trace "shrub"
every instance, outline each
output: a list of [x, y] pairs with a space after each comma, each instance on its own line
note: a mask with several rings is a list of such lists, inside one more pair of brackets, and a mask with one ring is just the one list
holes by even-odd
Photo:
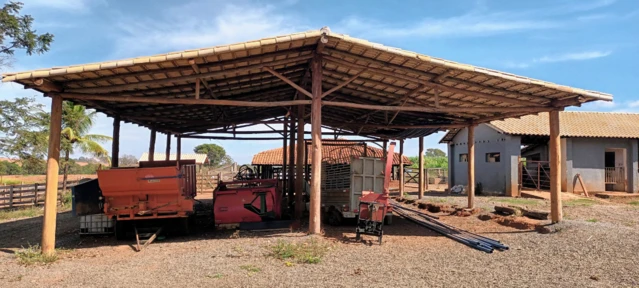
[[315, 239], [311, 239], [303, 242], [292, 242], [281, 240], [276, 244], [272, 246], [270, 256], [282, 260], [293, 260], [298, 263], [315, 264], [320, 263], [323, 257], [329, 249], [328, 246]]
[[53, 254], [49, 255], [42, 254], [39, 245], [30, 245], [29, 247], [21, 249], [15, 252], [15, 254], [21, 264], [25, 265], [44, 264], [49, 264], [54, 262], [58, 259], [57, 255]]

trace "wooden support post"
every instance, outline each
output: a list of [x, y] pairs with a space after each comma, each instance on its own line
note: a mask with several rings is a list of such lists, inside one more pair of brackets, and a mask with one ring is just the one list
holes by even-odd
[[10, 186], [9, 197], [9, 208], [13, 208], [14, 198], [14, 189], [15, 189], [14, 185], [12, 185]]
[[115, 168], [119, 167], [119, 150], [120, 122], [120, 118], [119, 116], [115, 116], [113, 120], [113, 132], [112, 136], [113, 140], [112, 139], [111, 160], [111, 167]]
[[177, 136], [176, 143], [176, 161], [180, 161], [181, 159], [181, 136]]
[[312, 173], [311, 180], [309, 234], [321, 234], [321, 172], [322, 152], [321, 125], [322, 115], [321, 111], [322, 107], [321, 94], [322, 96], [322, 63], [320, 54], [315, 54], [311, 65], [312, 69], [312, 93], [313, 97], [311, 109], [312, 143]]
[[385, 158], [389, 155], [387, 155], [388, 144], [388, 140], [384, 140], [383, 143], [383, 150], [382, 154], [383, 156], [381, 157]]
[[198, 77], [195, 81], [195, 99], [200, 99], [200, 87], [201, 79], [199, 78]]
[[298, 121], [297, 125], [296, 164], [296, 173], [295, 204], [295, 219], [300, 220], [302, 216], [305, 207], [303, 199], [304, 181], [304, 176], [303, 178], [304, 170], [304, 159], [302, 155], [306, 155], [305, 151], [304, 132], [304, 121], [303, 117], [304, 113], [304, 106], [298, 104], [297, 109]]
[[400, 141], [399, 154], [400, 152], [399, 158], [400, 156], [399, 165], [399, 191], [400, 197], [404, 197], [404, 191], [405, 187], [404, 182], [404, 164], [403, 160], [404, 146], [404, 141], [402, 138]]
[[551, 201], [551, 221], [554, 223], [560, 222], [562, 219], [561, 182], [560, 174], [561, 168], [561, 155], [560, 126], [559, 111], [549, 111], [550, 137], [549, 147], [550, 157], [550, 179]]
[[172, 134], [168, 133], [165, 135], [167, 136], [166, 141], [165, 157], [165, 161], [169, 161], [170, 160], [171, 144], [171, 135]]
[[151, 131], [150, 137], [149, 152], [148, 161], [154, 161], [155, 147], [156, 135], [156, 131], [157, 130], [153, 129]]
[[289, 157], [288, 162], [289, 160], [288, 167], [288, 195], [289, 205], [293, 203], [294, 199], [295, 181], [295, 143], [296, 137], [295, 120], [293, 116], [291, 115], [289, 123], [290, 124], [289, 135], [289, 151], [288, 155]]
[[468, 187], [467, 191], [468, 197], [468, 208], [470, 209], [474, 208], [475, 188], [475, 155], [474, 128], [476, 127], [472, 126], [468, 126], [468, 136], [467, 143], [468, 151], [467, 155], [468, 165]]
[[283, 159], [281, 172], [282, 188], [283, 197], [287, 195], [288, 186], [287, 177], [287, 171], [288, 165], [287, 167], [288, 158], [287, 160], [288, 151], [287, 146], [288, 148], [288, 117], [284, 120], [283, 127]]
[[419, 137], [419, 151], [418, 156], [419, 160], [419, 166], [418, 164], [419, 170], [418, 191], [419, 195], [418, 198], [422, 200], [424, 193], [424, 137]]
[[60, 144], [62, 109], [62, 98], [58, 96], [52, 96], [49, 143], [48, 150], [45, 199], [41, 245], [43, 254], [50, 255], [54, 253], [55, 245], [55, 240], [57, 208], [58, 179], [59, 169]]
[[[305, 174], [305, 181], [310, 184], [309, 182], [310, 178], [310, 174], [309, 157], [308, 158], [309, 154], [308, 144], [305, 142], [304, 147], [305, 152], [304, 156]], [[311, 191], [306, 191], [309, 192]]]

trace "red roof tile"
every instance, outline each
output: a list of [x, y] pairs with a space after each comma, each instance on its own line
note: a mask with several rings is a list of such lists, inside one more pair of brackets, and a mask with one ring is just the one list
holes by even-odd
[[[325, 143], [322, 147], [322, 151], [323, 161], [331, 164], [344, 163], [350, 163], [350, 159], [353, 157], [364, 157], [364, 147], [361, 143], [345, 142], [338, 142], [332, 141]], [[281, 165], [283, 153], [282, 148], [276, 148], [259, 153], [253, 156], [252, 165]], [[383, 158], [383, 150], [369, 145], [367, 148], [367, 157], [372, 157]], [[393, 165], [399, 165], [399, 153], [394, 153]], [[312, 158], [310, 152], [310, 145], [308, 145], [308, 149], [307, 151], [309, 164], [312, 164]], [[404, 155], [403, 159], [405, 165], [411, 165], [412, 163], [408, 157]], [[336, 144], [341, 144], [337, 146]]]

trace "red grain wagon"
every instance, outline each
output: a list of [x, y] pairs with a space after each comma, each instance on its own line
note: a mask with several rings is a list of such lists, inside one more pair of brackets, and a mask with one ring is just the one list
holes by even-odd
[[104, 203], [103, 212], [110, 218], [116, 218], [116, 237], [123, 238], [124, 222], [135, 220], [173, 218], [181, 218], [181, 225], [187, 225], [183, 229], [188, 232], [188, 219], [193, 213], [194, 198], [196, 194], [196, 173], [195, 160], [184, 160], [182, 161], [160, 161], [150, 162], [144, 161], [139, 163], [140, 168], [120, 168], [98, 171], [98, 180]]

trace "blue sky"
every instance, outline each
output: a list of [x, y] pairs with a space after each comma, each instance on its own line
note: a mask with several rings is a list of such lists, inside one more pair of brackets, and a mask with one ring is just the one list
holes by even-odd
[[[89, 0], [22, 0], [25, 4], [24, 12], [35, 17], [37, 31], [54, 33], [55, 39], [50, 52], [43, 55], [28, 57], [18, 54], [10, 71], [33, 69], [108, 60], [225, 44], [329, 26], [332, 31], [441, 58], [509, 72], [571, 86], [612, 93], [616, 100], [611, 103], [592, 103], [572, 110], [624, 112], [639, 112], [639, 100], [636, 85], [639, 81], [639, 36], [639, 0], [553, 0], [521, 1], [499, 0], [415, 1], [320, 1], [125, 1]], [[248, 142], [236, 141], [212, 141], [223, 146], [238, 163], [248, 163], [254, 153], [281, 146], [281, 141]], [[122, 125], [120, 153], [139, 155], [148, 148], [149, 131], [135, 125]], [[5, 99], [38, 94], [16, 84], [0, 84], [0, 98]], [[112, 120], [101, 115], [93, 133], [111, 134]], [[445, 146], [437, 143], [444, 133], [440, 133], [426, 137], [426, 146], [445, 150]], [[406, 142], [406, 154], [417, 155], [417, 138]], [[189, 140], [183, 142], [183, 152], [188, 152], [201, 141]], [[165, 137], [159, 136], [156, 151], [164, 151]], [[38, 96], [38, 100], [48, 105], [50, 99]]]

